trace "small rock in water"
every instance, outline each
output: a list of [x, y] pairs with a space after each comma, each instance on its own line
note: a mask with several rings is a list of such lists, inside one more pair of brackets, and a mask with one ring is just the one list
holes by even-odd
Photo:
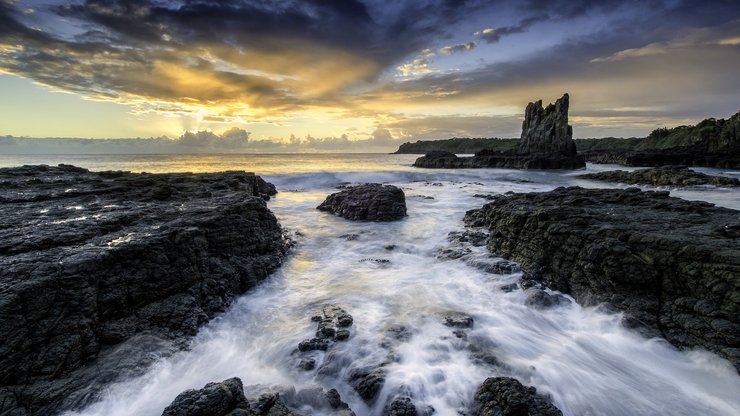
[[356, 240], [361, 236], [358, 234], [345, 234], [338, 236], [341, 238], [343, 238], [348, 241], [352, 241]]
[[570, 300], [564, 296], [560, 294], [550, 294], [543, 290], [539, 289], [535, 289], [530, 291], [527, 297], [527, 304], [535, 308], [540, 309], [544, 309], [563, 304], [567, 304], [570, 303]]
[[312, 338], [312, 339], [305, 340], [300, 342], [298, 348], [302, 352], [319, 350], [324, 351], [328, 350], [329, 342], [325, 339]]
[[462, 328], [472, 328], [474, 321], [472, 317], [468, 315], [458, 312], [450, 312], [443, 315], [444, 323], [447, 327]]
[[365, 370], [354, 371], [350, 376], [349, 382], [362, 399], [368, 404], [372, 404], [375, 400], [377, 396], [384, 384], [386, 379], [386, 371], [382, 367], [378, 367], [369, 371]]
[[487, 378], [478, 388], [475, 394], [472, 415], [479, 416], [562, 416], [562, 412], [545, 398], [537, 395], [535, 387], [525, 387], [515, 379], [507, 377]]
[[347, 219], [352, 220], [375, 221], [391, 221], [403, 219], [407, 211], [404, 191], [395, 186], [376, 184], [367, 184], [349, 187], [340, 192], [329, 195], [324, 202], [316, 208], [322, 211], [328, 211]]
[[397, 246], [393, 244], [389, 245], [387, 245], [383, 248], [388, 251], [392, 251], [396, 249]]
[[388, 408], [384, 410], [384, 414], [390, 416], [417, 416], [417, 410], [415, 406], [409, 397], [399, 397], [395, 398]]
[[299, 365], [298, 365], [300, 369], [307, 371], [313, 370], [316, 366], [316, 362], [315, 359], [311, 358], [305, 358], [300, 361]]

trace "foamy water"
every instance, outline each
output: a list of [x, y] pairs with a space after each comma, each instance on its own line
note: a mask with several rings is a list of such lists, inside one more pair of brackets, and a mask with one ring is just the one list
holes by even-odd
[[[447, 233], [463, 229], [462, 218], [465, 211], [485, 203], [476, 194], [549, 190], [562, 185], [617, 187], [572, 178], [573, 172], [493, 170], [418, 170], [409, 166], [415, 156], [362, 155], [304, 156], [300, 165], [288, 156], [267, 156], [246, 162], [247, 155], [224, 160], [217, 157], [188, 169], [188, 158], [149, 160], [149, 168], [141, 161], [111, 160], [86, 164], [78, 160], [51, 161], [47, 163], [72, 163], [90, 168], [159, 171], [246, 169], [262, 174], [281, 191], [269, 204], [283, 225], [296, 235], [297, 246], [283, 267], [259, 287], [236, 301], [231, 309], [204, 327], [193, 341], [191, 349], [160, 361], [142, 376], [111, 386], [101, 401], [74, 415], [158, 415], [182, 391], [238, 375], [247, 385], [336, 388], [357, 415], [380, 414], [389, 399], [400, 393], [412, 396], [417, 407], [433, 406], [436, 415], [453, 415], [467, 410], [475, 389], [487, 376], [512, 376], [550, 396], [566, 415], [735, 415], [740, 407], [740, 378], [728, 362], [708, 352], [678, 351], [660, 339], [647, 339], [620, 326], [620, 316], [573, 303], [541, 311], [528, 306], [523, 290], [503, 291], [502, 286], [517, 281], [521, 274], [499, 275], [484, 272], [472, 264], [490, 258], [484, 247], [471, 247], [468, 256], [454, 260], [438, 258], [439, 250], [451, 247]], [[389, 182], [405, 189], [409, 217], [394, 223], [351, 222], [314, 209], [339, 183]], [[338, 304], [355, 317], [350, 340], [336, 343], [331, 353], [313, 353], [320, 371], [301, 371], [296, 366], [301, 356], [294, 352], [299, 342], [313, 336], [317, 326], [309, 319], [325, 304]], [[386, 361], [387, 379], [374, 407], [367, 407], [348, 383], [348, 376], [354, 369], [374, 367]], [[690, 199], [700, 199], [740, 209], [740, 191], [698, 187], [670, 193]], [[456, 337], [439, 316], [452, 310], [473, 316], [474, 324], [466, 340]], [[487, 351], [504, 365], [492, 366], [475, 358], [470, 346]], [[389, 341], [387, 329], [400, 326], [410, 329], [410, 338]], [[325, 413], [306, 404], [298, 410], [307, 415]], [[589, 166], [589, 170], [606, 170], [605, 166]], [[389, 260], [381, 263], [365, 259]]]

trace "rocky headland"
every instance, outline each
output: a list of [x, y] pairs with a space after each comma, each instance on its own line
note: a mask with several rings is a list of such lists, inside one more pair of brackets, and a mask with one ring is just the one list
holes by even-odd
[[124, 172], [93, 172], [66, 164], [53, 167], [43, 165], [0, 169], [0, 334], [0, 414], [43, 415], [81, 407], [95, 399], [107, 383], [139, 373], [154, 359], [153, 351], [164, 355], [184, 347], [201, 325], [223, 310], [239, 295], [259, 283], [280, 265], [288, 247], [279, 223], [264, 203], [276, 188], [253, 174], [241, 172], [208, 173], [139, 174]]
[[472, 157], [458, 157], [453, 153], [445, 151], [435, 151], [429, 152], [415, 161], [414, 166], [425, 168], [503, 168], [526, 169], [577, 169], [585, 167], [585, 161], [582, 156], [577, 154], [575, 143], [572, 138], [572, 128], [568, 123], [569, 95], [565, 94], [559, 100], [543, 109], [541, 100], [527, 105], [525, 112], [525, 117], [522, 127], [521, 138], [515, 150], [503, 151], [484, 149], [479, 151]]
[[394, 185], [370, 184], [362, 184], [364, 185], [349, 186], [339, 192], [329, 195], [322, 204], [317, 207], [318, 210], [329, 212], [350, 220], [371, 221], [390, 221], [399, 220], [405, 217], [407, 211], [404, 191]]
[[675, 165], [698, 166], [725, 168], [740, 168], [740, 111], [727, 119], [719, 119], [711, 118], [703, 120], [695, 125], [656, 129], [644, 138], [636, 138], [622, 139], [618, 138], [586, 139], [576, 140], [578, 151], [591, 163], [613, 163], [631, 166], [656, 166]]
[[718, 353], [740, 368], [740, 221], [738, 211], [716, 207], [709, 203], [671, 198], [667, 192], [644, 192], [637, 189], [585, 189], [575, 187], [556, 189], [550, 192], [501, 195], [480, 209], [467, 212], [466, 221], [473, 226], [487, 226], [490, 231], [488, 243], [490, 252], [518, 262], [524, 271], [549, 287], [570, 294], [583, 305], [605, 303], [627, 313], [626, 323], [650, 335], [663, 337], [677, 347], [700, 347]]
[[707, 175], [703, 173], [693, 171], [685, 166], [664, 166], [655, 168], [637, 170], [632, 172], [619, 170], [591, 173], [577, 176], [581, 178], [617, 183], [649, 185], [658, 186], [683, 186], [712, 185], [722, 187], [736, 187], [740, 186], [740, 180], [733, 178]]

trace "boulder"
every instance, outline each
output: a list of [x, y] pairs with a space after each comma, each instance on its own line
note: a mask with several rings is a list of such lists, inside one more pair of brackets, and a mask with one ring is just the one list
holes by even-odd
[[67, 165], [41, 166], [0, 169], [0, 208], [0, 334], [0, 393], [13, 395], [16, 404], [0, 403], [0, 414], [19, 408], [33, 414], [44, 414], [83, 406], [96, 398], [107, 383], [140, 373], [152, 359], [152, 352], [174, 351], [184, 345], [183, 340], [195, 334], [200, 326], [216, 314], [225, 310], [234, 298], [262, 281], [279, 266], [288, 248], [281, 227], [264, 202], [276, 189], [253, 174], [241, 172], [202, 174], [138, 174], [126, 172], [94, 172]]
[[[740, 369], [740, 231], [740, 211], [715, 207], [709, 203], [669, 197], [668, 192], [644, 191], [637, 189], [586, 189], [573, 187], [538, 193], [514, 194], [498, 198], [482, 208], [482, 215], [490, 230], [489, 249], [492, 253], [518, 262], [523, 270], [552, 289], [570, 294], [580, 303], [591, 304], [604, 302], [628, 313], [626, 323], [652, 336], [661, 336], [678, 347], [702, 347], [722, 355]], [[531, 300], [536, 305], [552, 304], [550, 297], [532, 291]]]
[[377, 221], [392, 221], [401, 219], [406, 216], [406, 205], [404, 191], [394, 185], [368, 184], [347, 187], [340, 192], [329, 195], [326, 199], [317, 209], [333, 213], [344, 218], [352, 220]]
[[537, 395], [535, 387], [525, 387], [516, 379], [505, 377], [487, 378], [477, 389], [474, 399], [473, 416], [561, 416], [562, 412], [545, 398]]

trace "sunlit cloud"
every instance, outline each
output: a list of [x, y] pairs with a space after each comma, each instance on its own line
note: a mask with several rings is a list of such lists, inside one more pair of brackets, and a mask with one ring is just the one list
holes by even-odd
[[[372, 139], [387, 131], [384, 141], [415, 137], [444, 139], [444, 135], [515, 136], [523, 108], [530, 101], [571, 92], [574, 117], [580, 117], [584, 136], [597, 127], [617, 128], [621, 121], [625, 131], [649, 131], [649, 121], [686, 120], [734, 112], [740, 105], [735, 70], [740, 64], [740, 5], [701, 4], [686, 0], [646, 5], [612, 1], [532, 2], [430, 1], [262, 2], [240, 1], [81, 1], [70, 3], [52, 0], [28, 13], [26, 3], [4, 0], [0, 1], [0, 73], [26, 78], [49, 90], [78, 95], [92, 102], [116, 103], [125, 106], [133, 122], [152, 123], [152, 137], [165, 133], [177, 138], [184, 131], [219, 131], [236, 127], [250, 131], [249, 142], [271, 140], [288, 143], [291, 134], [317, 146], [317, 137], [338, 139], [325, 142], [325, 147]], [[615, 114], [621, 109], [643, 107], [644, 115]]]

